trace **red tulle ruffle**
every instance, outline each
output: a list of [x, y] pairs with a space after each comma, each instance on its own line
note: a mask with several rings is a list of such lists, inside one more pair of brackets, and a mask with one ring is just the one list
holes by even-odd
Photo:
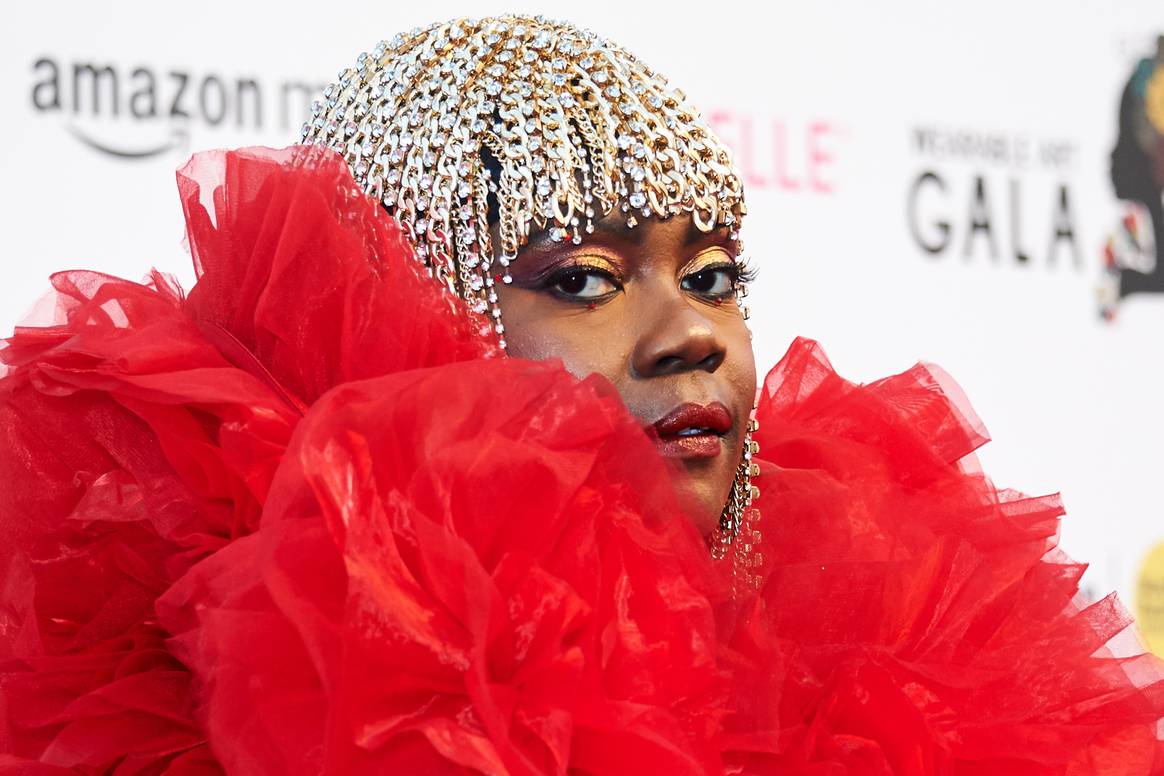
[[1034, 498], [995, 489], [971, 455], [988, 437], [948, 375], [925, 365], [863, 387], [838, 377], [817, 344], [799, 339], [766, 379], [759, 404], [761, 450], [775, 469], [763, 482], [765, 584], [737, 636], [736, 646], [765, 681], [757, 684], [748, 671], [728, 727], [737, 741], [731, 760], [749, 772], [911, 774], [1152, 774], [1164, 768], [1157, 727], [1164, 704], [1164, 670], [1150, 654], [1117, 659], [1107, 647], [1119, 639], [1138, 648], [1129, 617], [1112, 595], [1096, 603], [1081, 599], [1077, 585], [1084, 569], [1055, 549], [1061, 506], [1058, 496]]

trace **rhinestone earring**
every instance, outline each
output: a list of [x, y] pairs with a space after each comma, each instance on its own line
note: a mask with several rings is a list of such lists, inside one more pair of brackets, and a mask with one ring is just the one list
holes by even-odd
[[752, 478], [759, 474], [759, 466], [753, 459], [759, 449], [758, 443], [751, 436], [758, 428], [758, 423], [754, 418], [749, 421], [748, 430], [745, 435], [742, 455], [728, 500], [721, 514], [718, 528], [711, 545], [712, 559], [719, 561], [731, 556], [733, 591], [758, 588], [760, 581], [759, 573], [763, 560], [759, 547], [761, 536], [759, 523], [761, 518], [760, 510], [752, 505], [759, 495], [759, 488], [752, 484]]

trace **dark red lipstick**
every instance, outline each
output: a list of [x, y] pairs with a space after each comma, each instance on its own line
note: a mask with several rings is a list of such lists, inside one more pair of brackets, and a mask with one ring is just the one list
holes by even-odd
[[732, 415], [722, 403], [716, 402], [706, 405], [685, 402], [647, 428], [655, 442], [659, 451], [663, 456], [679, 458], [711, 458], [721, 454], [723, 446], [722, 437], [732, 429]]

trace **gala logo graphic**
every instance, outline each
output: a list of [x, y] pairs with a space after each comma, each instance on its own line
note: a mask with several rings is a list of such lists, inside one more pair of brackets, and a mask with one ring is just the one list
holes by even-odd
[[1155, 56], [1138, 61], [1124, 88], [1119, 103], [1117, 140], [1111, 152], [1110, 176], [1115, 195], [1126, 203], [1126, 210], [1117, 228], [1107, 241], [1104, 250], [1104, 272], [1099, 291], [1100, 314], [1107, 320], [1113, 320], [1121, 301], [1135, 294], [1156, 294], [1164, 292], [1164, 36], [1159, 36]]
[[970, 264], [1008, 264], [1012, 266], [1079, 270], [1083, 269], [1070, 176], [1077, 164], [1077, 144], [1061, 138], [1037, 138], [1023, 133], [916, 125], [911, 132], [910, 148], [923, 163], [909, 185], [906, 200], [907, 225], [913, 242], [923, 253], [940, 259], [955, 254]]

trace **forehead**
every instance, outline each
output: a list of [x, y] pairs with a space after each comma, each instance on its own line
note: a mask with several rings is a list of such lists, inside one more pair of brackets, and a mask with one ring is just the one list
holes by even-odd
[[[636, 218], [630, 226], [627, 214], [615, 211], [593, 222], [594, 229], [591, 233], [581, 232], [581, 245], [597, 243], [618, 248], [640, 248], [649, 247], [681, 249], [702, 246], [706, 244], [732, 246], [735, 242], [732, 230], [726, 226], [719, 226], [710, 231], [702, 231], [690, 213], [681, 213], [667, 218], [649, 217]], [[527, 248], [542, 251], [558, 247], [567, 248], [575, 247], [569, 237], [557, 241], [553, 239], [554, 229], [543, 229], [531, 235]]]

